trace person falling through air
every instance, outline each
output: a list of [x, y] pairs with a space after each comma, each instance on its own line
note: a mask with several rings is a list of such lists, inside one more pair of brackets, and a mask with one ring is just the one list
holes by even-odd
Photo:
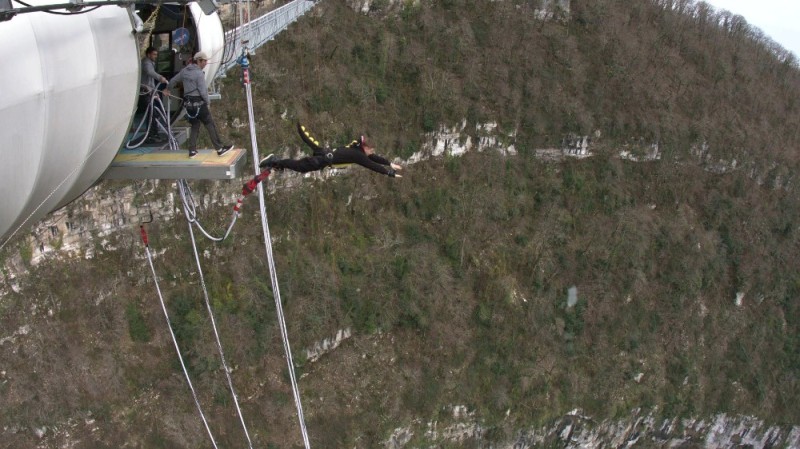
[[368, 140], [363, 135], [348, 145], [331, 149], [322, 147], [317, 140], [313, 138], [303, 125], [298, 124], [297, 129], [302, 139], [313, 151], [313, 155], [299, 159], [285, 159], [279, 160], [271, 154], [261, 160], [258, 166], [263, 169], [278, 170], [287, 169], [302, 173], [321, 170], [332, 165], [347, 164], [354, 163], [379, 173], [393, 177], [402, 177], [397, 171], [402, 169], [401, 166], [390, 162], [385, 158], [374, 153], [374, 149]]

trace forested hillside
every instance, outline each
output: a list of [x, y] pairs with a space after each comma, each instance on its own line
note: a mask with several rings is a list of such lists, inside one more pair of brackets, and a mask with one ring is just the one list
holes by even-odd
[[370, 15], [357, 14], [343, 2], [322, 3], [315, 14], [258, 53], [255, 92], [262, 102], [258, 116], [270, 119], [267, 146], [297, 145], [291, 127], [273, 120], [281, 113], [320, 125], [332, 141], [348, 138], [355, 130], [368, 129], [379, 140], [406, 157], [419, 146], [420, 133], [467, 120], [470, 125], [499, 121], [502, 133], [514, 133], [521, 148], [558, 145], [566, 134], [592, 135], [597, 130], [611, 143], [638, 139], [661, 142], [667, 152], [682, 154], [705, 141], [716, 158], [750, 160], [756, 155], [760, 165], [797, 162], [799, 78], [796, 58], [747, 24], [742, 17], [711, 10], [705, 3], [688, 1], [573, 1], [568, 19], [537, 21], [533, 1], [467, 2], [452, 0], [438, 2], [373, 2]]
[[[739, 18], [690, 0], [572, 0], [570, 9], [543, 20], [531, 1], [372, 1], [367, 14], [345, 0], [322, 0], [311, 13], [256, 52], [251, 69], [260, 149], [295, 156], [304, 150], [293, 125], [303, 122], [326, 144], [345, 143], [366, 132], [385, 156], [409, 158], [443, 127], [462, 129], [462, 138], [477, 137], [477, 125], [498, 123], [494, 137], [517, 150], [514, 156], [488, 151], [426, 159], [406, 167], [403, 179], [391, 179], [357, 168], [326, 180], [276, 173], [277, 186], [292, 180], [296, 186], [269, 192], [267, 206], [281, 291], [312, 448], [378, 448], [400, 428], [411, 430], [405, 447], [512, 447], [522, 430], [544, 428], [576, 408], [593, 423], [629, 417], [637, 408], [662, 419], [751, 415], [786, 432], [800, 424], [800, 302], [800, 198], [796, 188], [800, 137], [800, 72], [795, 58]], [[50, 260], [30, 269], [0, 301], [0, 447], [211, 448], [176, 358], [136, 227], [96, 244], [94, 259]], [[256, 200], [250, 197], [230, 239], [220, 244], [201, 241], [199, 249], [231, 373], [255, 448], [302, 447], [271, 291]], [[185, 223], [157, 219], [147, 227], [161, 286], [196, 389], [221, 447], [246, 447], [213, 341]], [[248, 117], [236, 73], [229, 73], [213, 112], [236, 142], [250, 142], [246, 129], [232, 126]], [[536, 149], [557, 147], [569, 136], [592, 136], [592, 158], [547, 161], [535, 158]], [[640, 438], [638, 448], [668, 442], [703, 445], [703, 437], [674, 431]], [[312, 362], [304, 350], [346, 328], [352, 333], [340, 346]], [[619, 159], [619, 149], [658, 144], [662, 158], [645, 163]], [[481, 430], [460, 441], [444, 436], [447, 427], [462, 422], [461, 405]], [[227, 225], [229, 207], [202, 210], [204, 225], [219, 229]], [[198, 192], [219, 195], [240, 191], [241, 183], [195, 183]], [[162, 185], [140, 201], [167, 195], [172, 186]], [[567, 307], [568, 290], [577, 289], [577, 304]], [[557, 434], [545, 444], [564, 446]]]

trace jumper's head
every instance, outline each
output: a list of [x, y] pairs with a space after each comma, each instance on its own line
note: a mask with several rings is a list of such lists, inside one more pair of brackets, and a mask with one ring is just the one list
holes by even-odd
[[365, 154], [370, 155], [374, 153], [374, 149], [371, 144], [365, 136], [361, 135], [356, 141], [356, 146], [364, 152]]

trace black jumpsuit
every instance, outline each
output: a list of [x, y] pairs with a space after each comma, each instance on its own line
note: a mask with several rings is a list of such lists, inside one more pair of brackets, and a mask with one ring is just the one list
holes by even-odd
[[362, 149], [361, 141], [357, 140], [346, 146], [330, 149], [323, 148], [305, 129], [302, 125], [298, 124], [297, 128], [303, 141], [313, 150], [313, 155], [296, 160], [292, 159], [286, 159], [275, 161], [272, 166], [278, 169], [288, 169], [302, 173], [320, 170], [331, 165], [346, 164], [354, 163], [379, 173], [394, 177], [395, 171], [388, 160], [376, 154], [368, 155]]

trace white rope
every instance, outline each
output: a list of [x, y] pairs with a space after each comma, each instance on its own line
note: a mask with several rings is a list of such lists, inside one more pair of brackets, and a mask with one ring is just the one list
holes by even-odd
[[232, 219], [225, 233], [222, 237], [215, 237], [205, 230], [201, 224], [197, 219], [196, 206], [191, 190], [185, 179], [182, 179], [178, 181], [179, 192], [184, 205], [184, 209], [188, 221], [193, 224], [197, 225], [198, 229], [209, 239], [216, 242], [222, 241], [228, 237], [232, 229], [238, 218], [239, 214], [235, 211], [234, 211]]
[[281, 332], [293, 394], [296, 405], [297, 413], [305, 448], [310, 449], [310, 444], [304, 417], [302, 405], [293, 362], [290, 344], [280, 297], [280, 294], [272, 250], [271, 240], [265, 208], [264, 194], [262, 183], [259, 183], [259, 202], [260, 206], [264, 241], [267, 255], [273, 294]]
[[207, 421], [190, 378], [186, 367], [175, 335], [171, 323], [159, 285], [153, 262], [152, 256], [148, 245], [145, 246], [148, 261], [150, 266], [160, 303], [162, 309], [170, 332], [171, 337], [187, 382], [191, 391], [195, 404], [211, 441], [214, 448], [216, 449], [217, 445]]
[[[243, 417], [236, 392], [235, 391], [230, 373], [231, 371], [226, 362], [215, 319], [210, 303], [206, 284], [204, 278], [192, 224], [198, 224], [190, 218], [190, 208], [183, 191], [183, 186], [186, 180], [180, 180], [179, 185], [181, 188], [181, 195], [184, 200], [184, 209], [187, 219], [194, 254], [198, 270], [200, 281], [204, 295], [205, 303], [214, 333], [216, 344], [234, 403], [250, 449], [252, 449], [252, 442]], [[192, 209], [191, 216], [194, 217]]]
[[[131, 135], [131, 137], [125, 144], [126, 149], [134, 149], [138, 148], [145, 143], [146, 139], [151, 135], [151, 126], [154, 121], [158, 127], [167, 137], [170, 150], [176, 151], [179, 149], [178, 143], [172, 133], [170, 120], [171, 112], [169, 107], [172, 103], [168, 102], [166, 108], [163, 101], [157, 90], [143, 85], [140, 87], [146, 91], [139, 95], [148, 95], [149, 97], [147, 108], [141, 119]], [[147, 127], [144, 131], [139, 140], [135, 141], [137, 135], [141, 132], [145, 122], [147, 122]], [[151, 114], [156, 115], [152, 119], [148, 120]]]
[[[149, 136], [150, 134], [150, 127], [153, 120], [149, 120], [149, 116], [152, 112], [154, 108], [154, 104], [158, 96], [155, 91], [141, 84], [140, 89], [146, 89], [146, 92], [140, 92], [139, 96], [148, 95], [150, 99], [147, 107], [138, 124], [131, 135], [131, 137], [125, 144], [126, 149], [132, 149], [140, 147]], [[134, 142], [137, 136], [144, 125], [147, 121], [147, 127], [138, 142]]]
[[[303, 440], [306, 449], [310, 449], [310, 444], [304, 417], [302, 405], [293, 362], [292, 356], [280, 295], [272, 249], [271, 240], [265, 206], [263, 183], [258, 183], [258, 193], [263, 235], [268, 262], [273, 293], [289, 374]], [[256, 176], [260, 175], [258, 163], [259, 158], [257, 142], [254, 126], [255, 123], [250, 84], [245, 83], [252, 144], [253, 164]]]

